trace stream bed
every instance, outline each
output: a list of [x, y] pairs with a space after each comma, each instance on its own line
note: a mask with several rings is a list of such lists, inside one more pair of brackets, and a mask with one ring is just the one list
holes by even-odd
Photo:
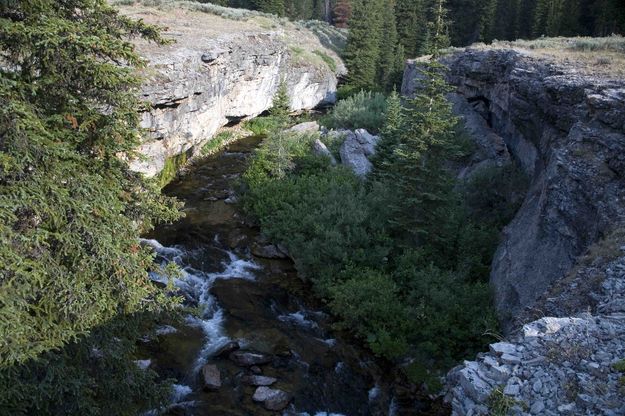
[[[291, 260], [267, 251], [268, 242], [263, 240], [258, 229], [247, 224], [233, 197], [233, 187], [245, 168], [251, 154], [261, 141], [261, 137], [248, 137], [231, 144], [224, 150], [193, 164], [182, 177], [169, 184], [163, 191], [185, 202], [185, 217], [174, 224], [160, 226], [142, 241], [154, 247], [159, 263], [176, 262], [183, 273], [175, 282], [186, 306], [195, 307], [199, 313], [188, 315], [182, 325], [159, 327], [157, 334], [142, 346], [143, 363], [156, 370], [161, 377], [175, 379], [172, 403], [164, 413], [170, 415], [307, 415], [331, 416], [431, 414], [427, 405], [417, 399], [414, 390], [400, 386], [389, 364], [377, 359], [350, 336], [333, 330], [331, 317], [320, 302], [314, 298], [310, 285], [299, 278]], [[278, 411], [267, 410], [265, 403], [252, 400], [257, 388], [250, 384], [250, 377], [260, 375], [277, 379], [269, 388], [284, 391], [289, 399], [285, 408]], [[205, 364], [218, 371], [221, 387], [206, 390], [201, 374]], [[248, 353], [261, 358], [262, 364], [252, 366], [241, 363], [241, 358], [251, 357]], [[160, 276], [153, 274], [152, 279], [159, 280]], [[238, 348], [237, 357], [232, 353]]]

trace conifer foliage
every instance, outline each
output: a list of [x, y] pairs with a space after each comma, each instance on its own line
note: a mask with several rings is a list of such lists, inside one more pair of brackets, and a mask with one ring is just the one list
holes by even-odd
[[146, 269], [152, 265], [152, 255], [138, 244], [138, 235], [157, 222], [177, 218], [176, 203], [160, 196], [155, 186], [129, 170], [119, 154], [132, 154], [142, 133], [139, 128], [136, 67], [143, 64], [127, 39], [131, 35], [161, 42], [156, 28], [119, 15], [105, 0], [23, 0], [0, 3], [0, 49], [3, 61], [0, 71], [0, 235], [0, 367], [7, 367], [33, 359], [45, 352], [57, 349], [118, 316], [148, 310], [158, 311], [171, 302], [148, 280]]

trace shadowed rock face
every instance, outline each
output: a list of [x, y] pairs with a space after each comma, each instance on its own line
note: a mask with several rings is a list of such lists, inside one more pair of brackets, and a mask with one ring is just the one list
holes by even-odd
[[[481, 115], [496, 138], [502, 138], [509, 152], [531, 179], [530, 191], [517, 215], [504, 231], [492, 265], [491, 283], [495, 290], [495, 301], [502, 320], [506, 322], [535, 301], [552, 283], [570, 270], [579, 255], [611, 228], [622, 222], [625, 217], [625, 129], [625, 81], [604, 79], [578, 73], [574, 68], [566, 68], [511, 50], [468, 50], [443, 59], [449, 68], [448, 80], [456, 89], [456, 93], [474, 108], [465, 111]], [[418, 63], [408, 62], [404, 76], [403, 94], [410, 94], [414, 89]], [[496, 139], [492, 146], [499, 145]]]
[[[201, 24], [215, 22], [233, 27], [244, 24], [203, 14], [174, 15], [162, 23], [150, 21], [150, 13], [138, 15], [149, 22], [174, 26], [170, 32], [177, 43], [162, 47], [141, 43], [137, 45], [139, 53], [150, 62], [144, 74], [146, 78], [141, 95], [153, 107], [142, 114], [142, 126], [149, 131], [149, 137], [138, 149], [143, 158], [131, 162], [132, 169], [151, 176], [162, 170], [168, 158], [183, 153], [194, 154], [212, 137], [219, 128], [229, 123], [256, 116], [270, 108], [281, 79], [287, 83], [292, 110], [310, 109], [334, 101], [337, 84], [337, 75], [326, 64], [299, 57], [287, 44], [281, 31], [264, 31], [259, 27], [250, 27], [251, 23], [237, 31], [231, 28], [225, 33], [211, 33], [209, 26], [205, 31]], [[308, 41], [303, 47], [322, 51], [336, 61], [339, 73], [344, 69], [339, 57], [319, 44]], [[191, 19], [196, 28], [185, 27], [185, 19]], [[300, 36], [313, 36], [302, 28]]]

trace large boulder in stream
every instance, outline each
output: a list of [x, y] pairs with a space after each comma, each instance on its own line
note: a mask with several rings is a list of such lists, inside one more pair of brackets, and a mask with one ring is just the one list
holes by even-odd
[[287, 393], [278, 389], [272, 389], [266, 386], [262, 386], [257, 388], [252, 398], [256, 402], [262, 402], [263, 406], [268, 410], [276, 411], [280, 411], [286, 408], [290, 401], [292, 397]]

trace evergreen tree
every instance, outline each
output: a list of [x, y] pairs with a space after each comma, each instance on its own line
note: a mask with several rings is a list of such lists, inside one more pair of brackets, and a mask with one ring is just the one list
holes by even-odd
[[381, 0], [353, 0], [352, 5], [353, 9], [351, 18], [349, 24], [350, 31], [346, 47], [344, 53], [344, 58], [348, 71], [348, 82], [351, 88], [356, 89], [375, 89], [376, 85], [377, 68], [380, 54], [381, 21], [379, 18], [381, 10]]
[[441, 50], [450, 46], [449, 30], [448, 11], [446, 7], [446, 0], [434, 0], [431, 11], [432, 19], [428, 26], [429, 28], [430, 39], [428, 52], [432, 54], [434, 57], [438, 57]]
[[427, 30], [427, 23], [426, 11], [423, 0], [397, 0], [395, 8], [396, 24], [399, 41], [403, 48], [404, 54], [403, 58], [414, 58], [421, 54], [423, 44]]
[[382, 25], [379, 50], [380, 51], [377, 68], [378, 73], [377, 78], [377, 85], [381, 90], [388, 91], [400, 78], [400, 72], [404, 68], [397, 68], [397, 62], [398, 44], [394, 13], [394, 2], [391, 0], [384, 0], [384, 6], [381, 12]]
[[271, 116], [275, 118], [282, 124], [286, 124], [290, 113], [290, 98], [288, 94], [288, 88], [285, 80], [283, 78], [280, 82], [277, 90], [273, 98], [272, 105], [271, 109], [269, 111]]
[[284, 0], [253, 0], [254, 9], [267, 13], [275, 14], [282, 17], [285, 13], [285, 9]]
[[390, 176], [390, 168], [393, 164], [393, 152], [400, 142], [400, 138], [403, 122], [401, 97], [394, 89], [389, 95], [386, 101], [386, 110], [384, 114], [384, 125], [381, 132], [381, 140], [376, 149], [376, 154], [373, 160], [374, 167], [373, 176], [373, 180], [382, 181]]
[[2, 197], [0, 234], [2, 241], [0, 252], [1, 271], [0, 312], [0, 362], [6, 364], [21, 362], [63, 344], [123, 311], [129, 313], [150, 305], [158, 307], [159, 292], [150, 282], [145, 271], [152, 263], [148, 250], [137, 246], [137, 236], [158, 220], [176, 218], [170, 201], [158, 196], [157, 190], [136, 174], [117, 156], [121, 153], [132, 154], [142, 134], [139, 125], [136, 67], [144, 64], [125, 37], [138, 34], [152, 40], [160, 41], [156, 28], [120, 15], [103, 0], [60, 2], [49, 0], [25, 0], [11, 4], [1, 3], [0, 47], [3, 51], [0, 84], [2, 105], [0, 109], [1, 164], [0, 193]]

